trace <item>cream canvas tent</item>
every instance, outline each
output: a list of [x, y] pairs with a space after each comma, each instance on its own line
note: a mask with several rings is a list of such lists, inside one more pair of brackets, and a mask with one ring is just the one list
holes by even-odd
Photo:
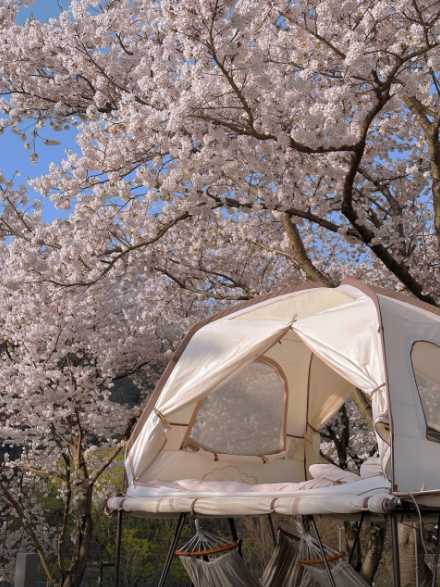
[[[430, 507], [440, 507], [440, 366], [440, 316], [436, 308], [384, 291], [374, 290], [352, 279], [333, 289], [309, 284], [283, 293], [253, 300], [196, 326], [186, 337], [164, 373], [141, 416], [128, 443], [125, 464], [128, 487], [125, 495], [109, 499], [109, 509], [118, 512], [118, 545], [123, 511], [146, 516], [181, 514], [160, 582], [164, 586], [185, 514], [233, 517], [276, 513], [307, 516], [318, 514], [389, 513], [406, 500]], [[379, 454], [373, 473], [359, 476], [320, 464], [320, 430], [357, 389], [370, 399]], [[395, 585], [399, 585], [397, 517], [392, 513]], [[118, 586], [120, 565], [117, 561], [115, 577]]]
[[[309, 284], [289, 292], [256, 300], [214, 318], [190, 331], [166, 370], [130, 438], [126, 459], [126, 469], [129, 485], [127, 497], [136, 498], [174, 495], [176, 488], [171, 484], [179, 480], [193, 480], [190, 491], [211, 492], [217, 487], [227, 492], [227, 481], [255, 486], [301, 482], [308, 478], [308, 465], [319, 461], [319, 430], [335, 413], [356, 387], [371, 399], [383, 477], [391, 482], [392, 491], [401, 494], [418, 494], [440, 490], [440, 470], [435, 464], [440, 455], [440, 327], [440, 316], [430, 307], [386, 292], [376, 291], [350, 280], [337, 288], [318, 287]], [[198, 480], [206, 485], [193, 485]]]

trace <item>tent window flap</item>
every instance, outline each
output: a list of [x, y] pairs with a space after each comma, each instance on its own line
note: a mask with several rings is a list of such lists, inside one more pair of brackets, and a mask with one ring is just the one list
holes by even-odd
[[414, 343], [411, 352], [411, 358], [416, 384], [419, 392], [427, 427], [427, 438], [433, 441], [440, 442], [440, 346], [426, 341], [419, 341]]
[[275, 454], [285, 450], [285, 425], [287, 394], [285, 379], [276, 363], [265, 359], [254, 362], [240, 371], [221, 385], [209, 396], [201, 402], [196, 414], [194, 423], [190, 429], [186, 445], [193, 447], [200, 447], [210, 452], [242, 456], [254, 456]]

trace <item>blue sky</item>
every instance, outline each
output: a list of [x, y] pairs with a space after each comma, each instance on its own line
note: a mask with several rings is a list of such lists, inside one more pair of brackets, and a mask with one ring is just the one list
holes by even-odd
[[[18, 171], [20, 175], [16, 179], [16, 184], [21, 184], [28, 179], [34, 178], [45, 174], [51, 162], [59, 163], [64, 158], [66, 149], [76, 149], [75, 137], [76, 133], [74, 129], [60, 132], [54, 132], [49, 128], [45, 128], [40, 130], [42, 136], [47, 139], [57, 139], [61, 144], [57, 146], [46, 146], [39, 140], [37, 149], [39, 157], [38, 163], [32, 163], [30, 157], [30, 151], [25, 149], [22, 139], [10, 130], [6, 131], [0, 138], [0, 147], [1, 153], [0, 170], [8, 178], [12, 178]], [[21, 24], [31, 17], [44, 21], [57, 15], [61, 9], [58, 0], [38, 0], [31, 5], [21, 10], [17, 20]], [[45, 218], [48, 223], [55, 218], [64, 216], [69, 213], [57, 209], [44, 197], [44, 206]], [[30, 190], [31, 195], [36, 198], [41, 199], [38, 193]], [[67, 0], [62, 0], [62, 5], [67, 7]]]
[[30, 6], [26, 7], [21, 10], [17, 20], [21, 24], [31, 17], [33, 17], [43, 21], [47, 20], [51, 17], [58, 15], [60, 8], [59, 9], [60, 4], [65, 7], [69, 4], [64, 0], [58, 3], [58, 0], [37, 0]]
[[[47, 139], [55, 139], [61, 142], [58, 146], [46, 146], [39, 140], [37, 149], [38, 155], [38, 160], [35, 164], [30, 160], [31, 151], [25, 149], [23, 140], [9, 129], [0, 138], [0, 148], [1, 152], [0, 169], [4, 176], [9, 179], [18, 174], [15, 181], [17, 185], [23, 184], [26, 180], [41, 176], [47, 173], [50, 162], [60, 163], [64, 158], [66, 149], [77, 150], [75, 139], [76, 130], [72, 129], [67, 131], [55, 132], [48, 128], [44, 128], [39, 132]], [[43, 198], [29, 187], [30, 195], [42, 201], [44, 205], [44, 219], [49, 222], [56, 217], [66, 216], [67, 212], [55, 208], [47, 198]]]

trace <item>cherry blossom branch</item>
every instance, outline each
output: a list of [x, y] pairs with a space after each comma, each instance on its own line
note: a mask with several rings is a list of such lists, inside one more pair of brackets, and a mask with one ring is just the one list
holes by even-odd
[[432, 304], [436, 304], [436, 299], [432, 295], [423, 293], [424, 288], [411, 273], [403, 262], [399, 263], [391, 253], [380, 243], [373, 242], [374, 233], [370, 228], [360, 221], [353, 204], [353, 195], [355, 178], [360, 168], [367, 144], [367, 136], [372, 122], [388, 100], [391, 84], [397, 71], [401, 65], [400, 59], [390, 73], [386, 82], [376, 89], [377, 95], [377, 102], [364, 119], [361, 137], [351, 158], [349, 168], [344, 181], [341, 211], [360, 236], [363, 241], [395, 276], [418, 298]]
[[214, 300], [223, 301], [239, 301], [248, 300], [251, 296], [244, 294], [235, 296], [224, 294], [224, 295], [214, 292], [209, 289], [198, 288], [188, 284], [185, 280], [177, 276], [168, 269], [158, 266], [153, 267], [158, 273], [162, 273], [183, 290], [199, 295], [205, 298], [208, 297]]
[[47, 278], [41, 275], [42, 281], [45, 282], [64, 287], [69, 287], [90, 286], [95, 284], [109, 273], [117, 263], [129, 254], [150, 246], [160, 240], [168, 231], [181, 222], [190, 218], [191, 216], [190, 211], [185, 211], [164, 225], [152, 238], [141, 241], [122, 250], [120, 248], [112, 250], [106, 252], [106, 255], [110, 255], [113, 253], [117, 253], [109, 260], [103, 260], [106, 264], [105, 269], [98, 274], [95, 278], [88, 280], [69, 282], [64, 282], [49, 278]]
[[293, 257], [304, 272], [308, 279], [322, 283], [328, 286], [333, 286], [334, 284], [330, 278], [318, 269], [315, 267], [305, 249], [301, 236], [297, 227], [292, 221], [290, 215], [286, 213], [282, 213], [282, 223], [289, 240], [289, 242]]
[[[316, 30], [314, 31], [310, 30], [307, 24], [302, 29], [312, 36], [319, 41], [320, 41], [330, 48], [332, 52], [336, 54], [340, 58], [345, 60], [346, 54], [338, 48], [336, 46], [323, 36], [319, 34]], [[284, 11], [278, 11], [279, 16], [281, 16], [285, 19], [292, 25], [298, 26], [292, 19], [288, 13]]]
[[437, 236], [439, 248], [440, 246], [440, 140], [439, 136], [440, 124], [440, 115], [436, 115], [428, 114], [427, 108], [414, 95], [405, 99], [405, 102], [417, 118], [424, 133], [427, 145], [431, 169], [433, 202], [434, 212], [434, 225]]

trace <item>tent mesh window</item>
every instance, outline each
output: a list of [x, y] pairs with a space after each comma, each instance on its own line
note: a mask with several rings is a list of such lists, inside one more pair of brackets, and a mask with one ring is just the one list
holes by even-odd
[[419, 341], [413, 344], [411, 354], [411, 358], [416, 382], [422, 404], [427, 426], [427, 438], [434, 441], [440, 442], [440, 347], [432, 343], [424, 341]]
[[287, 392], [285, 380], [277, 365], [265, 360], [255, 362], [241, 370], [235, 375], [217, 388], [214, 392], [200, 404], [195, 421], [190, 432], [189, 444], [217, 453], [246, 456], [275, 454], [283, 450], [285, 445], [285, 417]]

